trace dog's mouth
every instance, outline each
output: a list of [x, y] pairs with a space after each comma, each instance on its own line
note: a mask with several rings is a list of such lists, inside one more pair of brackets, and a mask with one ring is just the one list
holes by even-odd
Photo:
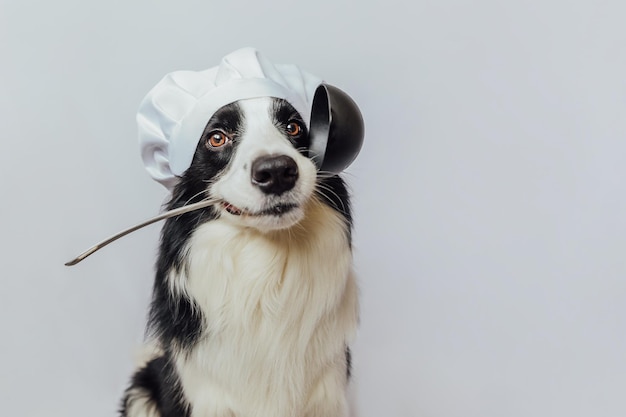
[[280, 216], [293, 210], [297, 208], [298, 206], [294, 204], [278, 204], [262, 210], [254, 212], [245, 209], [239, 208], [231, 204], [226, 202], [221, 203], [222, 208], [232, 215], [239, 216], [249, 216], [253, 217], [268, 216]]

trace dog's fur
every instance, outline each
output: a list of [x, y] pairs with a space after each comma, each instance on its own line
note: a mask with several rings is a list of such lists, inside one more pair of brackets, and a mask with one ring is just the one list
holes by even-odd
[[[130, 417], [343, 417], [347, 415], [346, 388], [350, 375], [350, 351], [348, 346], [355, 332], [358, 312], [357, 289], [351, 266], [351, 217], [348, 192], [340, 176], [317, 172], [307, 155], [308, 135], [301, 117], [286, 100], [258, 98], [239, 101], [221, 108], [209, 121], [197, 147], [192, 163], [175, 188], [167, 209], [172, 209], [208, 198], [219, 200], [214, 206], [167, 220], [162, 233], [148, 329], [155, 351], [135, 373], [123, 399], [121, 416]], [[276, 188], [266, 185], [267, 178], [255, 173], [255, 162], [268, 157], [270, 167], [280, 164], [273, 157], [292, 159], [285, 178], [293, 183]], [[207, 144], [216, 133], [229, 142], [217, 149]]]

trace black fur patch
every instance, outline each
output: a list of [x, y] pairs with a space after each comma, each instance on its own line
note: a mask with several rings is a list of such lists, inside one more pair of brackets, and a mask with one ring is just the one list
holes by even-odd
[[347, 377], [348, 381], [351, 377], [352, 373], [352, 356], [350, 347], [346, 347], [346, 352], [345, 350], [346, 358]]
[[309, 139], [307, 130], [304, 121], [300, 115], [292, 105], [283, 99], [273, 99], [272, 104], [269, 110], [271, 119], [279, 130], [286, 133], [286, 130], [288, 123], [294, 121], [300, 124], [302, 128], [301, 133], [293, 137], [286, 136], [295, 148], [299, 150], [303, 155], [308, 155]]
[[[132, 378], [131, 387], [127, 392], [122, 402], [120, 413], [122, 417], [126, 417], [129, 409], [134, 401], [143, 401], [145, 400], [158, 410], [160, 417], [189, 417], [190, 413], [190, 408], [183, 396], [182, 390], [176, 372], [169, 355], [165, 355], [152, 360], [142, 368], [137, 371]], [[137, 397], [139, 390], [143, 394], [139, 400]], [[131, 388], [135, 392], [130, 392]]]

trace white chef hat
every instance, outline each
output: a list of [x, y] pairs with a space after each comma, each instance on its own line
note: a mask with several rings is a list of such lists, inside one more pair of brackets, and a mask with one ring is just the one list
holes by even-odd
[[168, 74], [149, 92], [140, 105], [137, 116], [140, 149], [143, 162], [148, 172], [154, 179], [170, 189], [177, 183], [178, 179], [191, 164], [197, 144], [210, 117], [220, 108], [237, 100], [261, 97], [273, 97], [285, 99], [299, 112], [308, 128], [314, 94], [318, 86], [322, 83], [322, 79], [301, 70], [296, 65], [273, 64], [264, 57], [254, 48], [242, 48], [224, 57], [219, 66], [202, 71], [178, 71]]

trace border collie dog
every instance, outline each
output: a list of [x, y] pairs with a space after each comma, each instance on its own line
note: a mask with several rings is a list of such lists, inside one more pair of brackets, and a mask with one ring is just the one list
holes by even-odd
[[208, 199], [216, 200], [214, 205], [168, 219], [162, 229], [148, 328], [151, 343], [155, 346], [148, 360], [137, 369], [122, 401], [121, 415], [125, 417], [345, 417], [348, 413], [346, 389], [350, 374], [350, 343], [356, 331], [358, 311], [357, 287], [352, 269], [351, 236], [352, 221], [348, 190], [339, 176], [318, 171], [307, 153], [309, 133], [301, 115], [285, 100], [265, 97], [240, 100], [221, 108], [211, 116], [198, 143], [193, 160], [173, 190], [168, 210]]

